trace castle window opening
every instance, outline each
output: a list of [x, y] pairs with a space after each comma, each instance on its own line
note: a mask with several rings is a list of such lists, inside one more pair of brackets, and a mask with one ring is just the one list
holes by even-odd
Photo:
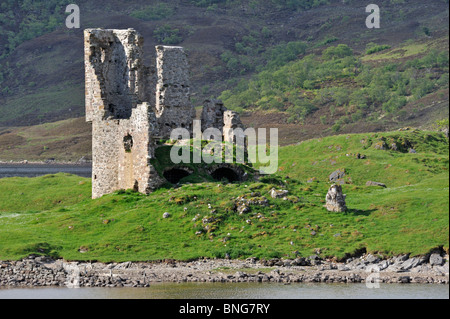
[[133, 140], [131, 135], [129, 134], [128, 134], [124, 137], [123, 142], [125, 150], [125, 152], [131, 152], [131, 150], [133, 146]]

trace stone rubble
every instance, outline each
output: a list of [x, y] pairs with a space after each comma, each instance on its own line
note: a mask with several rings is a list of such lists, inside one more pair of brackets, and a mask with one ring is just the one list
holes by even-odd
[[166, 260], [158, 262], [130, 262], [105, 264], [96, 262], [67, 262], [63, 260], [56, 260], [46, 257], [31, 256], [20, 261], [0, 261], [0, 286], [25, 287], [57, 286], [80, 287], [146, 287], [156, 282], [261, 282], [296, 283], [362, 283], [366, 281], [385, 283], [428, 283], [449, 284], [449, 268], [448, 257], [446, 262], [438, 260], [438, 264], [431, 264], [437, 257], [420, 256], [411, 258], [407, 255], [382, 260], [369, 254], [359, 258], [350, 258], [345, 262], [340, 263], [322, 259], [316, 255], [307, 258], [299, 257], [293, 260], [283, 259], [258, 260], [254, 257], [243, 260], [219, 259], [205, 259], [193, 261], [180, 261]]

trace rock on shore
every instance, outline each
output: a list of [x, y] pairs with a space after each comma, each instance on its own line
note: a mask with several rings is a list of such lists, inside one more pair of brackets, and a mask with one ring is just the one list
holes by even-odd
[[245, 260], [207, 259], [188, 262], [182, 262], [169, 260], [160, 262], [135, 262], [113, 263], [67, 262], [63, 260], [54, 260], [50, 258], [32, 256], [20, 261], [0, 261], [0, 286], [28, 287], [35, 286], [99, 287], [147, 287], [155, 282], [254, 282], [309, 283], [313, 282], [332, 283], [359, 283], [364, 282], [401, 283], [432, 283], [449, 284], [448, 256], [443, 257], [438, 254], [422, 257], [411, 257], [405, 255], [383, 260], [370, 254], [359, 258], [351, 258], [343, 263], [337, 263], [321, 259], [317, 256], [292, 260], [277, 259], [265, 260], [257, 260], [251, 257]]

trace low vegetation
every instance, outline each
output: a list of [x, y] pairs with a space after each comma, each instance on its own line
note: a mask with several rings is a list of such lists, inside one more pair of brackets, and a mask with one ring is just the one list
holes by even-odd
[[302, 122], [309, 115], [320, 108], [326, 107], [332, 115], [334, 108], [340, 107], [345, 109], [345, 115], [335, 121], [334, 131], [339, 131], [341, 125], [364, 120], [368, 121], [378, 119], [379, 115], [392, 114], [399, 114], [404, 106], [440, 89], [448, 87], [448, 73], [449, 67], [448, 52], [444, 51], [431, 50], [425, 56], [412, 59], [402, 63], [397, 61], [387, 62], [380, 66], [364, 63], [354, 54], [351, 48], [344, 44], [325, 48], [321, 56], [313, 54], [309, 55], [278, 68], [270, 68], [261, 72], [248, 81], [243, 81], [233, 90], [227, 90], [222, 93], [221, 98], [228, 107], [240, 111], [251, 109], [283, 111], [290, 114], [289, 122]]

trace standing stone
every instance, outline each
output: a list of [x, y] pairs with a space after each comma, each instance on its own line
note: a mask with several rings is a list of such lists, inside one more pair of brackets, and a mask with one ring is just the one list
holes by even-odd
[[330, 188], [326, 196], [326, 203], [325, 207], [326, 207], [328, 211], [337, 212], [343, 212], [347, 210], [347, 209], [345, 201], [346, 197], [347, 196], [342, 193], [342, 187], [341, 185], [333, 184]]

